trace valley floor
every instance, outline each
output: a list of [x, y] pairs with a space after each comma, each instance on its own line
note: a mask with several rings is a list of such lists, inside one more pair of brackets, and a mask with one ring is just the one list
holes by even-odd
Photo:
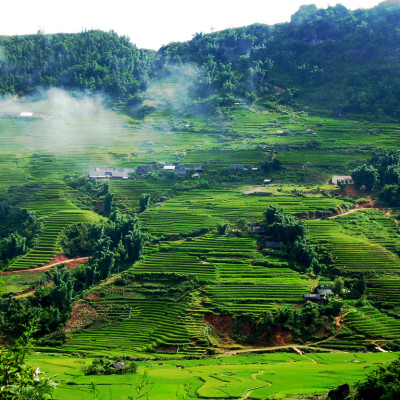
[[227, 399], [266, 399], [268, 395], [281, 399], [289, 398], [310, 399], [313, 393], [321, 394], [345, 383], [352, 384], [364, 377], [366, 373], [380, 365], [395, 360], [399, 354], [393, 353], [311, 353], [304, 355], [292, 353], [273, 353], [258, 355], [240, 355], [227, 357], [190, 360], [174, 360], [140, 361], [137, 374], [130, 375], [86, 376], [82, 373], [82, 367], [90, 363], [91, 359], [79, 358], [67, 356], [53, 356], [38, 354], [31, 356], [30, 363], [54, 378], [58, 385], [53, 399], [64, 400], [97, 399], [110, 400], [147, 398], [151, 400], [195, 399], [200, 398], [212, 400]]

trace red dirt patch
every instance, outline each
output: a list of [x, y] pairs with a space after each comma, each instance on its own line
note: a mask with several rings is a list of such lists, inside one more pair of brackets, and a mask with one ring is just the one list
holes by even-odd
[[279, 324], [278, 324], [275, 329], [270, 342], [272, 346], [282, 346], [290, 344], [294, 343], [293, 342], [293, 338], [292, 334], [288, 331], [282, 328], [283, 327]]
[[67, 333], [71, 332], [77, 329], [83, 328], [89, 325], [99, 318], [99, 314], [97, 312], [92, 306], [87, 303], [78, 301], [74, 305], [72, 309], [72, 315], [69, 321], [68, 321], [64, 330]]
[[234, 326], [234, 319], [228, 315], [224, 315], [206, 314], [203, 321], [213, 326], [214, 329], [217, 334], [222, 337], [229, 340], [231, 339]]
[[48, 263], [43, 265], [44, 266], [46, 266], [61, 262], [68, 260], [68, 257], [66, 255], [62, 254], [58, 254], [49, 262]]

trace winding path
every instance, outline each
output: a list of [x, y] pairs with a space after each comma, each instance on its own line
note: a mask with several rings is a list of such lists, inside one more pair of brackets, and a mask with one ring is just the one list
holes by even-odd
[[11, 275], [23, 273], [30, 273], [38, 271], [45, 271], [55, 266], [63, 264], [70, 264], [76, 262], [83, 262], [88, 261], [90, 257], [80, 257], [82, 258], [69, 259], [42, 266], [37, 268], [27, 269], [15, 270], [2, 272], [1, 271], [0, 276]]

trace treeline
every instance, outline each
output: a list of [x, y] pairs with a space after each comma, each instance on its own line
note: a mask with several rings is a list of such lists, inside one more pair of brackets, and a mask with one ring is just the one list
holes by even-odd
[[264, 213], [264, 218], [263, 225], [266, 229], [266, 233], [272, 240], [282, 242], [284, 251], [297, 263], [296, 268], [302, 272], [312, 272], [317, 275], [325, 271], [327, 267], [331, 262], [330, 256], [326, 252], [318, 251], [318, 253], [308, 239], [306, 227], [303, 221], [297, 221], [290, 215], [285, 214], [282, 210], [273, 205], [267, 207]]
[[114, 100], [129, 103], [139, 102], [150, 76], [155, 79], [170, 74], [174, 67], [190, 63], [196, 66], [199, 72], [189, 89], [198, 111], [213, 111], [219, 107], [229, 107], [239, 102], [272, 101], [283, 103], [294, 103], [298, 101], [308, 106], [328, 107], [337, 115], [352, 112], [400, 117], [400, 79], [398, 73], [398, 48], [400, 17], [400, 5], [392, 2], [385, 2], [371, 9], [349, 10], [341, 5], [320, 9], [313, 5], [303, 6], [292, 17], [291, 22], [272, 26], [259, 24], [207, 34], [197, 33], [190, 42], [168, 44], [156, 52], [138, 49], [125, 37], [121, 37], [113, 32], [91, 31], [74, 34], [35, 35], [0, 37], [0, 94], [28, 93], [38, 87], [62, 87], [68, 89], [83, 89], [108, 93]]
[[47, 35], [41, 34], [20, 36], [0, 37], [1, 56], [0, 61], [0, 94], [26, 94], [38, 87], [57, 87], [104, 92], [114, 99], [132, 103], [140, 100], [140, 94], [146, 87], [149, 72], [152, 64], [153, 52], [136, 48], [127, 37], [120, 37], [115, 32], [87, 31], [76, 34], [59, 34]]
[[34, 295], [25, 298], [17, 299], [10, 294], [9, 298], [0, 299], [0, 333], [5, 337], [11, 339], [19, 336], [23, 333], [24, 327], [29, 321], [34, 320], [37, 327], [37, 336], [51, 335], [40, 344], [58, 345], [66, 338], [60, 329], [70, 317], [73, 302], [92, 286], [109, 277], [110, 273], [115, 273], [131, 265], [140, 258], [144, 243], [144, 237], [139, 228], [136, 216], [124, 215], [114, 212], [108, 222], [102, 221], [89, 225], [83, 225], [79, 224], [68, 228], [62, 240], [62, 244], [67, 255], [72, 256], [91, 254], [90, 260], [74, 269], [69, 269], [61, 267], [47, 271], [37, 286]]
[[[325, 337], [333, 333], [335, 327], [334, 320], [341, 312], [342, 304], [340, 300], [333, 299], [325, 304], [319, 304], [307, 302], [303, 308], [295, 309], [292, 307], [283, 307], [279, 308], [277, 313], [265, 312], [258, 317], [246, 315], [236, 316], [234, 320], [234, 327], [233, 331], [234, 339], [239, 343], [244, 343], [254, 345], [259, 344], [260, 341], [267, 343], [272, 339], [274, 333], [278, 327], [283, 328], [298, 343], [303, 343], [311, 340], [315, 340], [317, 332], [325, 331]], [[329, 329], [325, 328], [329, 326]]]
[[301, 7], [292, 17], [292, 22], [270, 26], [257, 24], [245, 27], [208, 34], [197, 33], [190, 42], [169, 44], [158, 51], [155, 62], [155, 69], [158, 73], [172, 64], [192, 63], [201, 66], [200, 78], [192, 94], [203, 107], [228, 106], [241, 101], [251, 102], [257, 97], [276, 100], [282, 103], [292, 102], [296, 98], [309, 105], [328, 106], [338, 115], [349, 111], [400, 116], [400, 79], [397, 72], [398, 60], [397, 52], [399, 35], [400, 9], [399, 4], [382, 4], [371, 9], [348, 10], [341, 5], [318, 10], [315, 5]]
[[400, 206], [400, 151], [396, 150], [376, 150], [367, 164], [364, 164], [354, 169], [351, 174], [356, 188], [364, 188], [368, 191], [375, 189], [380, 190], [380, 197], [391, 206]]
[[21, 209], [12, 205], [8, 200], [0, 200], [0, 219], [1, 223], [0, 228], [0, 270], [10, 263], [15, 257], [26, 253], [29, 249], [33, 247], [37, 239], [42, 226], [42, 224], [33, 211], [29, 210]]

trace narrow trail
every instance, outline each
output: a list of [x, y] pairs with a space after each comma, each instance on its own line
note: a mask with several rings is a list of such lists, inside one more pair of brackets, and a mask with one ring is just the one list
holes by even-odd
[[328, 217], [328, 219], [333, 219], [347, 215], [355, 212], [365, 210], [365, 208], [355, 208], [353, 209], [352, 209], [348, 211], [341, 214], [339, 214], [332, 216]]
[[331, 336], [328, 338], [317, 342], [311, 343], [314, 345], [318, 345], [318, 344], [326, 342], [337, 336], [341, 329], [343, 328], [344, 324], [344, 318], [350, 313], [354, 311], [355, 310], [350, 310], [343, 314], [342, 314], [335, 318], [336, 322], [338, 326], [333, 336]]
[[81, 258], [62, 260], [64, 261], [59, 261], [54, 263], [42, 266], [37, 268], [8, 271], [2, 272], [1, 271], [0, 276], [13, 275], [23, 273], [30, 273], [38, 271], [45, 271], [55, 266], [63, 264], [69, 264], [77, 262], [83, 262], [88, 261], [90, 257], [81, 257]]
[[[347, 353], [344, 351], [334, 349], [314, 347], [317, 343], [322, 343], [330, 339], [335, 336], [332, 336], [327, 339], [323, 340], [319, 342], [315, 342], [306, 344], [291, 344], [280, 346], [276, 346], [257, 348], [252, 348], [233, 350], [227, 351], [224, 353], [216, 355], [220, 358], [223, 357], [232, 356], [240, 354], [253, 353], [259, 353], [279, 350], [286, 349], [293, 349], [294, 347], [298, 349], [309, 349], [313, 345], [312, 349], [319, 350], [328, 351], [334, 353]], [[309, 358], [306, 355], [305, 358]]]

